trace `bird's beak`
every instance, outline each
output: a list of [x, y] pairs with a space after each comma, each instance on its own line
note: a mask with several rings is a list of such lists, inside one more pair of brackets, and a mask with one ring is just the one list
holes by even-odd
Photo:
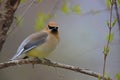
[[52, 29], [53, 34], [54, 33], [58, 32], [58, 27], [54, 27], [54, 29]]

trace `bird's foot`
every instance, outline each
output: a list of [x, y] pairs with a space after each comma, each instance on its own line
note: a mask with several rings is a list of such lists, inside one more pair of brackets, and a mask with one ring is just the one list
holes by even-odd
[[44, 58], [45, 61], [49, 63], [51, 63], [51, 60], [50, 60], [46, 58]]

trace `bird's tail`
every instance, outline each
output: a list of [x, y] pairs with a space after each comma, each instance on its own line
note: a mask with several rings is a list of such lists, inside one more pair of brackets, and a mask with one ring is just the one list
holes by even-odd
[[23, 49], [21, 50], [14, 55], [10, 60], [14, 60], [18, 59], [26, 57], [25, 56], [25, 54], [22, 54], [24, 50]]

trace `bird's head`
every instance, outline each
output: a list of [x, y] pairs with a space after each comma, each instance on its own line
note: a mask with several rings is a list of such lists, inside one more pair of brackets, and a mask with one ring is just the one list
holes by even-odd
[[54, 34], [58, 33], [58, 24], [55, 22], [49, 22], [46, 28], [47, 30], [48, 31]]

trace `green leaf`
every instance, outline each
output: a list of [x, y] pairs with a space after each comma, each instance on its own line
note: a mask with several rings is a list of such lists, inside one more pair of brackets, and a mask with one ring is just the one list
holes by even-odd
[[73, 8], [73, 10], [76, 14], [80, 14], [81, 12], [80, 6], [79, 5], [75, 5]]
[[35, 30], [37, 31], [41, 29], [45, 26], [45, 15], [42, 13], [40, 13], [37, 18], [35, 24]]
[[111, 5], [111, 0], [106, 0], [106, 4], [109, 9]]
[[109, 52], [109, 47], [105, 46], [104, 47], [104, 52], [103, 50], [104, 55], [107, 55]]
[[21, 0], [21, 3], [25, 3], [27, 1], [25, 0]]
[[114, 27], [117, 21], [117, 19], [114, 19], [113, 23], [112, 21], [112, 27]]
[[4, 0], [0, 0], [0, 4], [2, 1]]
[[98, 80], [101, 80], [100, 75], [98, 75]]
[[105, 73], [105, 78], [107, 78], [107, 80], [110, 80], [110, 75], [107, 73]]
[[68, 14], [70, 11], [69, 7], [67, 2], [65, 1], [61, 9], [62, 12]]
[[120, 80], [120, 73], [116, 74], [116, 76], [117, 80]]
[[108, 20], [106, 21], [107, 27], [110, 27], [110, 24]]
[[44, 0], [37, 0], [38, 3], [40, 3]]
[[111, 33], [107, 35], [106, 38], [108, 40], [111, 42], [113, 41], [114, 34], [112, 33]]
[[118, 1], [118, 5], [120, 6], [120, 0], [116, 0]]
[[35, 30], [38, 31], [44, 28], [45, 26], [45, 22], [49, 19], [55, 16], [53, 15], [51, 15], [43, 13], [39, 13], [35, 23]]
[[16, 16], [16, 21], [17, 25], [21, 26], [23, 22], [23, 19], [22, 21], [21, 16]]

